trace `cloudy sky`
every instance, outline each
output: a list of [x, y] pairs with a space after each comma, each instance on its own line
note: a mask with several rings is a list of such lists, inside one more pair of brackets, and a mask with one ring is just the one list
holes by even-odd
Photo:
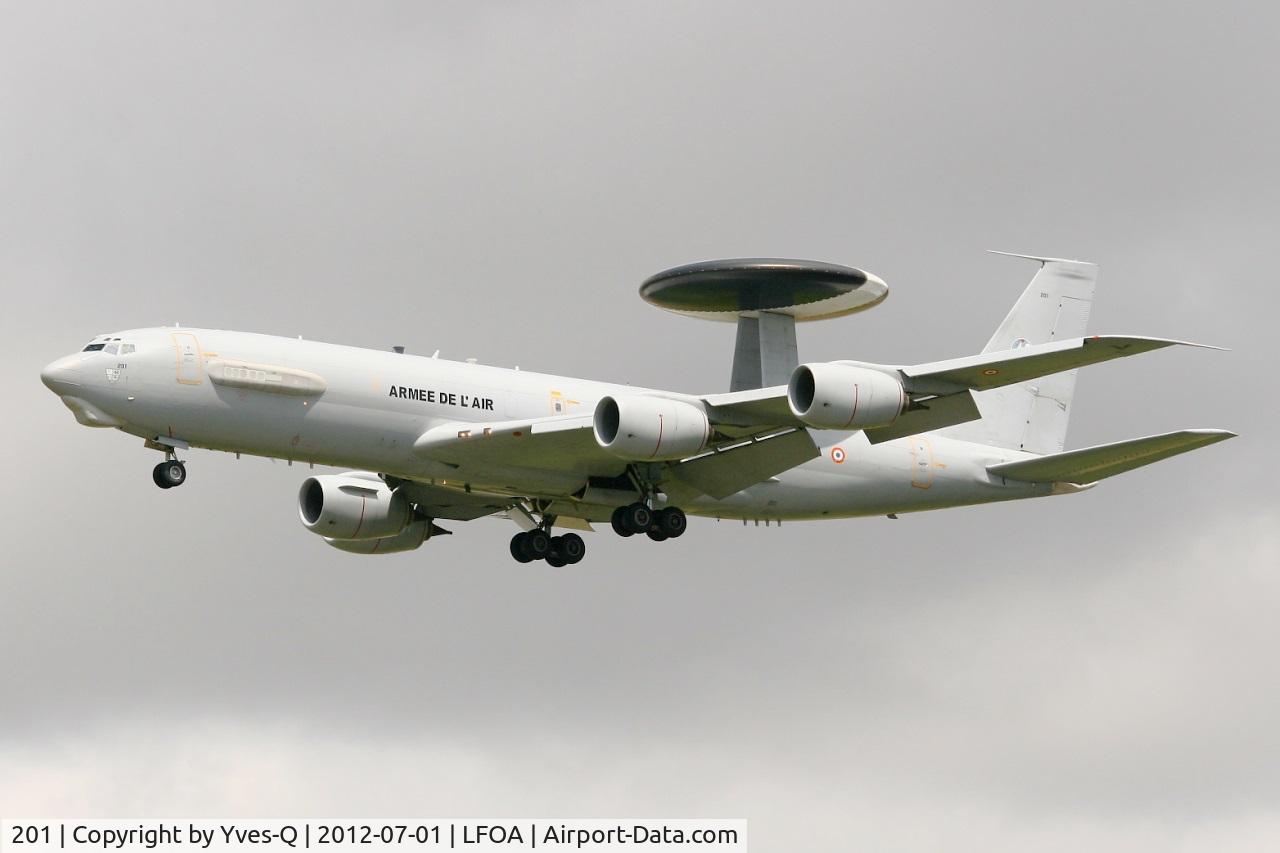
[[[1280, 843], [1280, 535], [1277, 531], [1274, 248], [1280, 219], [1277, 13], [1263, 4], [833, 4], [370, 3], [77, 4], [0, 2], [0, 234], [5, 550], [0, 566], [0, 811], [11, 816], [746, 816], [755, 850], [1274, 850]], [[752, 528], [695, 520], [684, 539], [663, 545], [594, 534], [587, 562], [559, 570], [509, 560], [510, 522], [482, 519], [409, 555], [367, 560], [328, 549], [297, 522], [294, 498], [302, 470], [193, 451], [185, 488], [163, 493], [149, 482], [155, 455], [120, 433], [82, 429], [38, 380], [39, 367], [101, 331], [178, 322], [409, 350], [695, 392], [726, 389], [734, 330], [655, 312], [635, 295], [645, 275], [690, 260], [748, 255], [807, 257], [866, 267], [890, 283], [891, 298], [873, 312], [800, 330], [801, 357], [917, 362], [976, 352], [1035, 269], [984, 248], [1084, 258], [1103, 265], [1092, 329], [1203, 340], [1233, 351], [1164, 351], [1082, 374], [1069, 447], [1188, 427], [1234, 428], [1242, 438], [1116, 479], [1085, 495], [904, 517]]]

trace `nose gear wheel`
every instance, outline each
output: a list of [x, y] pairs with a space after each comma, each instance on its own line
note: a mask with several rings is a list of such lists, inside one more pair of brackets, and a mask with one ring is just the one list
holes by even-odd
[[182, 485], [186, 479], [186, 473], [185, 464], [173, 457], [153, 467], [153, 482], [159, 487], [163, 489], [173, 488]]

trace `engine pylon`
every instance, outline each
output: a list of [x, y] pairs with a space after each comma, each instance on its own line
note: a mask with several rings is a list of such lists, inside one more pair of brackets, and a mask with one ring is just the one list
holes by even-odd
[[640, 287], [640, 296], [650, 304], [684, 316], [738, 324], [730, 387], [731, 392], [786, 384], [799, 362], [794, 323], [834, 318], [871, 308], [886, 299], [889, 286], [875, 275], [859, 269], [819, 261], [761, 258], [702, 261], [669, 269], [648, 278]]

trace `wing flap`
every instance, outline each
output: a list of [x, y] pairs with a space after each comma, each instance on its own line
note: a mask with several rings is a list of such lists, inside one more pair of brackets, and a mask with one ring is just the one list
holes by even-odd
[[918, 402], [889, 426], [865, 430], [868, 441], [875, 444], [898, 438], [915, 435], [978, 419], [982, 416], [970, 391], [930, 398]]
[[964, 389], [985, 390], [1009, 385], [1106, 361], [1176, 345], [1218, 349], [1201, 344], [1167, 339], [1125, 336], [1092, 336], [1061, 341], [900, 368], [910, 393], [950, 394]]
[[1234, 437], [1235, 433], [1223, 430], [1184, 430], [1124, 441], [1030, 459], [993, 465], [986, 469], [993, 475], [1013, 480], [1032, 482], [1061, 482], [1077, 484], [1087, 484], [1157, 462], [1167, 458]]
[[802, 429], [769, 438], [760, 439], [680, 463], [670, 468], [668, 475], [682, 484], [717, 499], [721, 499], [790, 469], [819, 455], [819, 451], [808, 431]]
[[467, 521], [504, 511], [511, 502], [498, 497], [470, 494], [461, 490], [414, 481], [406, 481], [398, 487], [423, 512], [432, 518]]

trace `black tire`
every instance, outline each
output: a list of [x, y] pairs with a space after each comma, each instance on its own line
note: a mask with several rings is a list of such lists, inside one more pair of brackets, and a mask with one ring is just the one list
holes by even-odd
[[654, 526], [647, 531], [647, 536], [652, 540], [656, 542], [662, 542], [670, 537], [661, 528]]
[[623, 537], [631, 537], [635, 532], [626, 527], [624, 519], [624, 514], [627, 507], [618, 507], [613, 512], [611, 518], [611, 524], [615, 533]]
[[565, 566], [568, 562], [561, 550], [561, 537], [553, 537], [551, 540], [551, 546], [545, 558], [546, 562], [550, 565], [557, 568]]
[[162, 474], [163, 462], [153, 468], [153, 481], [158, 488], [167, 489], [171, 487]]
[[526, 552], [524, 544], [526, 533], [522, 532], [512, 537], [510, 544], [510, 552], [512, 557], [520, 563], [527, 563], [532, 561], [534, 557]]
[[574, 533], [567, 533], [560, 537], [560, 542], [557, 549], [559, 554], [565, 559], [566, 563], [572, 565], [581, 561], [585, 555], [585, 543], [581, 537]]
[[532, 559], [545, 559], [551, 549], [551, 538], [544, 530], [536, 529], [525, 533], [525, 549]]
[[687, 530], [687, 518], [684, 512], [677, 507], [667, 507], [654, 514], [657, 527], [669, 538], [678, 538]]
[[185, 466], [179, 460], [168, 460], [156, 466], [153, 470], [153, 481], [162, 488], [171, 488], [179, 486], [185, 482], [186, 476]]
[[643, 503], [637, 502], [623, 508], [621, 517], [624, 526], [634, 534], [647, 532], [652, 525], [653, 515], [649, 508]]

